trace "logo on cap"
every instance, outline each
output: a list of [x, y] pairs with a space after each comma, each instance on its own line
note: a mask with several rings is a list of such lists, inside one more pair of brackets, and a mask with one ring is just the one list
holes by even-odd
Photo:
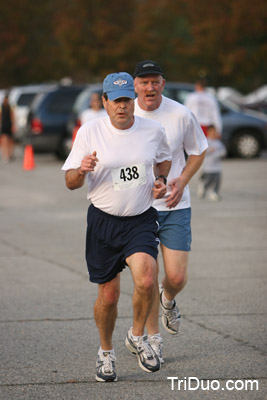
[[143, 67], [143, 68], [148, 67], [154, 67], [154, 64], [150, 63], [146, 63], [148, 64], [144, 64]]
[[112, 83], [115, 85], [122, 86], [128, 83], [127, 80], [124, 80], [120, 78], [120, 79], [117, 80]]

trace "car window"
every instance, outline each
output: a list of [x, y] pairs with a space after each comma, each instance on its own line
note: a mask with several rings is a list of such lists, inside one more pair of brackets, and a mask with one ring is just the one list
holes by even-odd
[[167, 97], [179, 102], [179, 103], [184, 104], [187, 96], [192, 90], [180, 88], [173, 88], [165, 87], [164, 90], [163, 94]]
[[78, 93], [77, 91], [69, 92], [71, 91], [63, 91], [61, 92], [53, 93], [48, 104], [47, 110], [51, 113], [70, 113], [72, 109], [73, 105]]
[[80, 113], [86, 109], [90, 107], [90, 100], [92, 93], [94, 93], [96, 92], [102, 95], [102, 89], [89, 89], [91, 90], [86, 90], [80, 93], [76, 100], [75, 101], [73, 109], [74, 112], [79, 114]]
[[20, 106], [30, 106], [36, 94], [37, 93], [23, 93], [25, 94], [21, 94], [17, 102], [17, 105]]

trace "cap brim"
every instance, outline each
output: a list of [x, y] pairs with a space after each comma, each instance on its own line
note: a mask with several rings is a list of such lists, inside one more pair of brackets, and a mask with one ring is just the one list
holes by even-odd
[[126, 90], [119, 90], [117, 91], [107, 92], [108, 99], [112, 101], [115, 100], [119, 98], [126, 97], [131, 99], [135, 99], [135, 93], [134, 91]]

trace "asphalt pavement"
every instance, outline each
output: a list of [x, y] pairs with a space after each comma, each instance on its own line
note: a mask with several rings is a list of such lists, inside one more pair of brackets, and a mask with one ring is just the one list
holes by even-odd
[[86, 187], [72, 192], [65, 187], [64, 174], [60, 169], [62, 164], [51, 155], [35, 155], [35, 170], [23, 170], [23, 149], [17, 146], [15, 160], [6, 165], [0, 164], [0, 336], [1, 347], [0, 400], [24, 399], [31, 400], [78, 399], [114, 400], [141, 399], [266, 399], [267, 355], [266, 324], [267, 284], [267, 154], [256, 160], [227, 159], [223, 161], [223, 177], [222, 200], [216, 204], [196, 197], [197, 176], [191, 181], [193, 242], [190, 256], [188, 284], [176, 299], [182, 315], [180, 334], [171, 337], [162, 327], [165, 364], [158, 373], [145, 373], [138, 366], [136, 357], [130, 354], [123, 343], [132, 321], [132, 281], [128, 270], [123, 270], [118, 317], [114, 334], [118, 383], [99, 383], [95, 381], [95, 362], [99, 344], [98, 335], [93, 316], [93, 307], [97, 294], [97, 286], [88, 281], [84, 254], [87, 206]]

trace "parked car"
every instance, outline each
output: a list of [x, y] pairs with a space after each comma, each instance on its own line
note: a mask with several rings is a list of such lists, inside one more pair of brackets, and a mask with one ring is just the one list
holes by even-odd
[[[243, 158], [251, 158], [258, 157], [263, 149], [267, 149], [267, 118], [265, 115], [242, 109], [238, 106], [228, 101], [224, 100], [225, 101], [219, 101], [223, 124], [222, 139], [227, 149], [228, 155]], [[164, 95], [182, 103], [184, 103], [186, 96], [194, 90], [194, 85], [190, 84], [173, 82], [167, 82], [165, 86]]]
[[267, 115], [267, 100], [263, 100], [265, 101], [260, 101], [252, 103], [248, 103], [248, 104], [241, 105], [243, 111], [244, 108], [245, 109], [253, 110], [258, 112], [263, 113]]
[[70, 85], [68, 86], [60, 86], [47, 93], [43, 93], [36, 96], [30, 109], [28, 116], [27, 128], [24, 142], [32, 144], [34, 151], [39, 152], [51, 152], [56, 154], [60, 159], [65, 159], [70, 151], [65, 146], [67, 131], [67, 125], [75, 100], [84, 88], [84, 85]]
[[24, 137], [27, 123], [27, 118], [30, 106], [35, 96], [40, 93], [44, 93], [50, 91], [56, 86], [52, 84], [39, 84], [37, 85], [29, 85], [12, 87], [10, 90], [8, 90], [9, 101], [14, 111], [15, 126], [14, 135], [15, 140], [19, 141]]

